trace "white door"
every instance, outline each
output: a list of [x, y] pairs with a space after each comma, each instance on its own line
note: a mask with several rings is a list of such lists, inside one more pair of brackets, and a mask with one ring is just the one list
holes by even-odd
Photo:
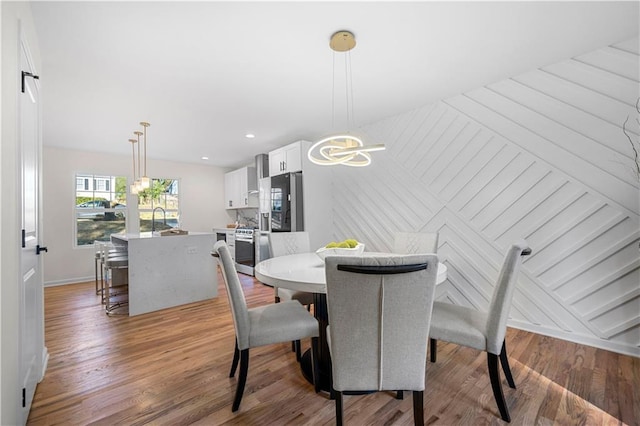
[[[25, 73], [24, 78], [23, 91], [19, 94], [20, 102], [20, 149], [21, 195], [20, 210], [22, 226], [22, 246], [20, 258], [21, 271], [20, 314], [19, 378], [22, 386], [21, 406], [19, 411], [22, 424], [26, 423], [36, 386], [43, 373], [44, 338], [42, 258], [39, 254], [40, 232], [39, 220], [40, 212], [40, 167], [41, 144], [40, 139], [40, 112], [38, 87], [33, 76]], [[22, 38], [20, 63], [22, 72], [36, 74], [29, 59], [28, 48]]]

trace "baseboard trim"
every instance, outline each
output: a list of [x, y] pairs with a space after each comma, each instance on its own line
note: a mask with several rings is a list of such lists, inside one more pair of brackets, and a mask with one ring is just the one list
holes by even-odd
[[49, 356], [48, 348], [45, 346], [43, 349], [41, 364], [42, 368], [40, 373], [40, 377], [38, 381], [39, 382], [43, 380], [48, 366]]
[[90, 276], [88, 277], [84, 277], [76, 278], [61, 280], [48, 281], [44, 282], [44, 287], [51, 287], [70, 284], [86, 283], [86, 282], [95, 280], [95, 276]]

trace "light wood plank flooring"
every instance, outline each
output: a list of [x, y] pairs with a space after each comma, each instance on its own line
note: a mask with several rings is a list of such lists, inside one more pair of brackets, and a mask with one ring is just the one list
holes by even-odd
[[[146, 424], [169, 425], [232, 425], [329, 425], [334, 424], [334, 403], [323, 394], [316, 394], [302, 376], [288, 343], [252, 349], [246, 390], [239, 412], [231, 413], [231, 406], [236, 380], [228, 377], [234, 343], [234, 331], [224, 287], [219, 275], [219, 295], [216, 299], [134, 317], [107, 317], [94, 290], [93, 282], [45, 288], [45, 341], [51, 356], [46, 374], [37, 388], [28, 423], [32, 425], [141, 425]], [[514, 425], [583, 424], [587, 425], [640, 424], [640, 359], [517, 330], [510, 328], [507, 338], [511, 364], [517, 389], [510, 389], [503, 380], [505, 395]], [[435, 425], [464, 425], [501, 424], [488, 378], [485, 353], [440, 342], [437, 363], [427, 365], [427, 388], [425, 392], [425, 422]], [[345, 420], [347, 425], [409, 425], [413, 423], [411, 394], [400, 402], [387, 392], [345, 398]], [[249, 307], [273, 302], [273, 290], [241, 274]]]

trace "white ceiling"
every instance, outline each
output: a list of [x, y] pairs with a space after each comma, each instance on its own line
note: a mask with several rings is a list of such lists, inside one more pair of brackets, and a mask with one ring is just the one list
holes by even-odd
[[[638, 2], [147, 2], [44, 2], [31, 3], [42, 57], [41, 82], [43, 93], [43, 136], [45, 145], [129, 155], [132, 146], [127, 142], [140, 121], [149, 121], [148, 157], [232, 167], [249, 164], [255, 155], [300, 139], [314, 140], [328, 133], [346, 129], [343, 54], [336, 54], [336, 89], [332, 91], [333, 53], [327, 43], [336, 30], [352, 30], [358, 44], [351, 53], [355, 123], [356, 127], [632, 37], [638, 33]], [[245, 139], [247, 132], [256, 133], [256, 139]]]

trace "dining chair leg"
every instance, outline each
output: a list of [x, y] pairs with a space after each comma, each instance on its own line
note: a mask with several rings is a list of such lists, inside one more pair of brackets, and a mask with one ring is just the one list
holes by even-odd
[[417, 426], [419, 425], [422, 426], [424, 425], [424, 407], [423, 409], [424, 391], [413, 391], [413, 395], [414, 425]]
[[498, 363], [498, 355], [487, 352], [488, 367], [491, 384], [495, 399], [502, 418], [505, 422], [510, 422], [510, 418], [504, 397], [500, 381], [500, 377]]
[[296, 340], [295, 342], [294, 340], [294, 350], [296, 354], [296, 359], [299, 364], [301, 361], [301, 345], [300, 340]]
[[437, 340], [432, 338], [430, 338], [430, 350], [429, 348], [430, 356], [430, 360], [433, 364], [434, 363], [436, 362], [437, 354]]
[[328, 371], [329, 385], [330, 392], [329, 390], [329, 399], [331, 400], [335, 400], [336, 398], [336, 392], [333, 387], [333, 373], [331, 361], [329, 359], [329, 362], [327, 367]]
[[244, 390], [246, 381], [249, 364], [249, 349], [245, 349], [240, 352], [240, 371], [234, 401], [232, 407], [232, 413], [238, 410], [240, 405]]
[[514, 382], [510, 368], [507, 354], [505, 342], [503, 340], [503, 343], [500, 355], [500, 361], [507, 381], [510, 387], [514, 389], [516, 388], [515, 382]]
[[238, 348], [237, 341], [236, 342], [234, 350], [234, 354], [231, 368], [230, 372], [229, 377], [234, 377], [237, 367], [240, 353]]
[[400, 390], [396, 392], [396, 399], [401, 400], [403, 400], [404, 396], [404, 394], [402, 390]]
[[342, 392], [333, 390], [333, 392], [335, 396], [336, 418], [336, 426], [342, 426], [343, 424], [343, 397]]
[[320, 381], [319, 360], [318, 351], [319, 341], [318, 337], [312, 337], [311, 342], [312, 371], [315, 391], [317, 394], [320, 390]]

